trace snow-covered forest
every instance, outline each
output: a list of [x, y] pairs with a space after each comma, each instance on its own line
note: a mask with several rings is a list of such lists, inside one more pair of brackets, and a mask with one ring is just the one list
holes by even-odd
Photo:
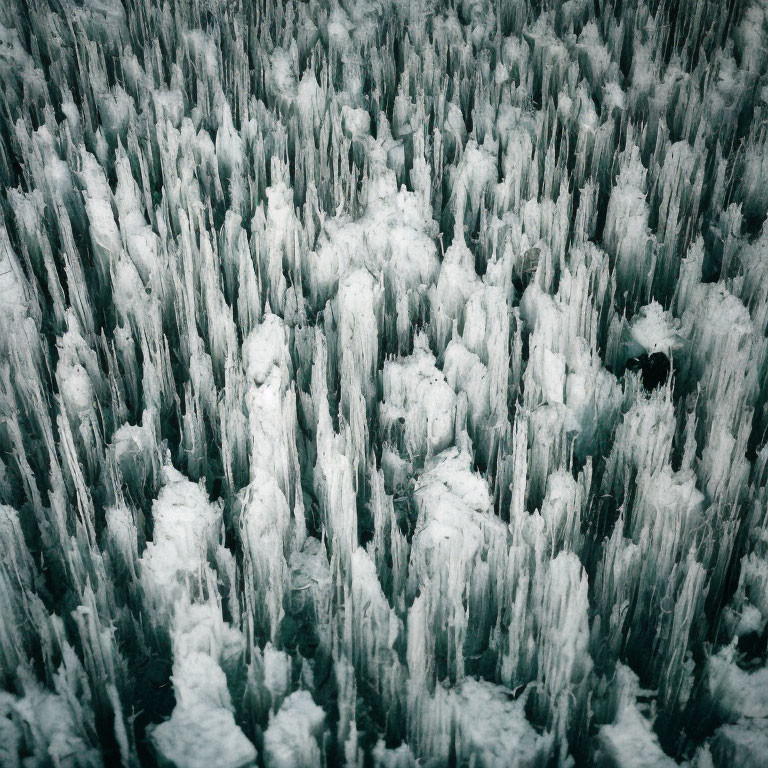
[[675, 768], [765, 768], [768, 760], [768, 0], [0, 0], [0, 765], [4, 768], [334, 768]]

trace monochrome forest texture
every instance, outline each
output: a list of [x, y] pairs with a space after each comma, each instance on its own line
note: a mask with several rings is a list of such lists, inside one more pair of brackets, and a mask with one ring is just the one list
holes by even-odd
[[768, 759], [768, 0], [0, 0], [0, 767], [5, 768], [563, 768], [767, 768]]

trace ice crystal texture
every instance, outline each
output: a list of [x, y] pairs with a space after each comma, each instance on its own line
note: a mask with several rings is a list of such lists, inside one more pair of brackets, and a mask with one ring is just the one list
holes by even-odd
[[5, 768], [442, 768], [765, 768], [768, 759], [768, 0], [0, 0], [0, 767]]

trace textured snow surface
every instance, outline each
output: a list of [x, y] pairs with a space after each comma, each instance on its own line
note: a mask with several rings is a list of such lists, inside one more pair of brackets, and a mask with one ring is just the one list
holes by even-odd
[[416, 768], [763, 768], [768, 765], [768, 4], [765, 0], [241, 0], [0, 0], [0, 768]]

